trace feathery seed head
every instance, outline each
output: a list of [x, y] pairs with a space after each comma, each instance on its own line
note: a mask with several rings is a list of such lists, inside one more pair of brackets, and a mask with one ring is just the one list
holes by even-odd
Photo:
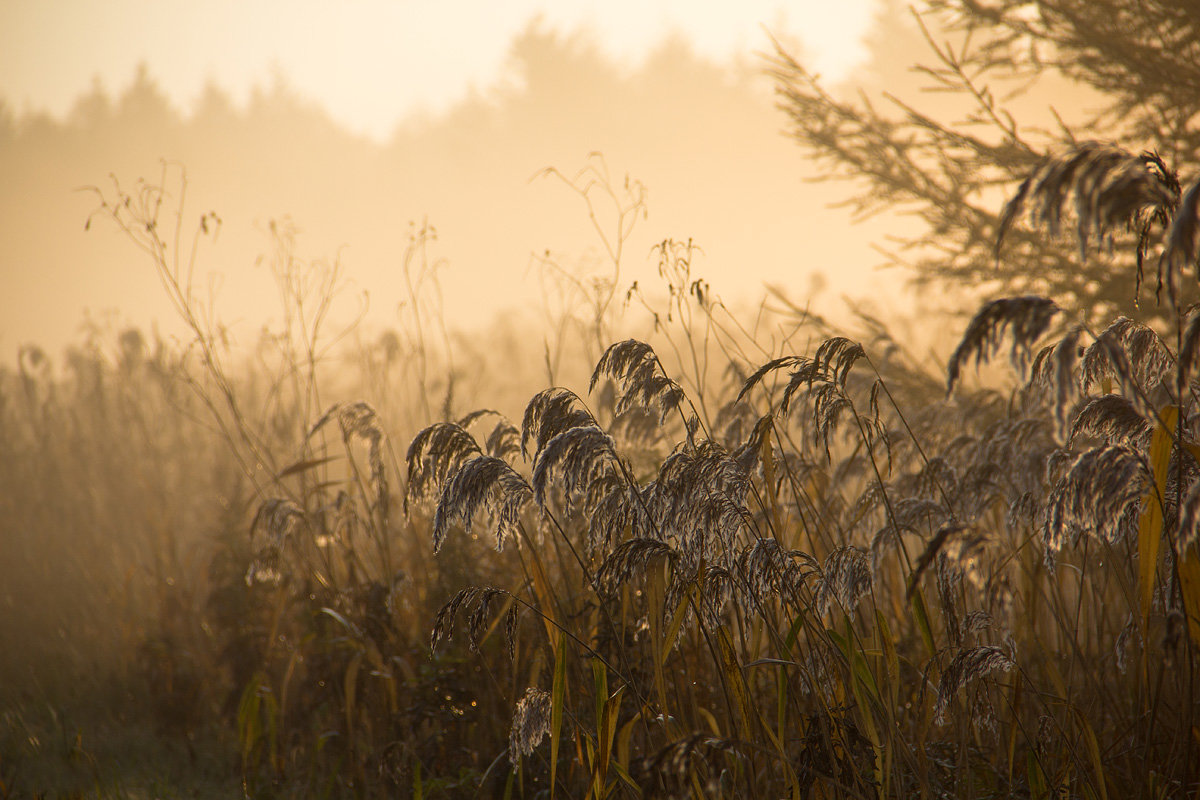
[[1101, 439], [1110, 444], [1124, 444], [1136, 447], [1145, 442], [1151, 433], [1153, 426], [1127, 397], [1119, 394], [1106, 394], [1088, 399], [1076, 415], [1071, 425], [1067, 439], [1068, 446], [1080, 435]]
[[1138, 452], [1122, 445], [1106, 445], [1085, 451], [1076, 457], [1065, 474], [1050, 492], [1045, 513], [1044, 538], [1048, 553], [1052, 554], [1060, 550], [1066, 541], [1080, 533], [1094, 533], [1106, 542], [1113, 543], [1130, 530], [1136, 521], [1136, 515], [1148, 484], [1148, 470]]
[[672, 567], [679, 562], [679, 555], [670, 545], [654, 539], [642, 538], [634, 538], [621, 543], [603, 562], [595, 577], [597, 591], [605, 595], [611, 596], [624, 584], [643, 572], [649, 564], [659, 559], [665, 559]]
[[495, 521], [496, 550], [502, 550], [507, 538], [516, 533], [521, 511], [533, 496], [532, 490], [524, 478], [503, 459], [480, 455], [466, 461], [444, 486], [436, 509], [433, 528], [434, 552], [439, 552], [450, 526], [460, 520], [469, 534], [476, 516], [482, 511], [488, 512]]
[[348, 404], [339, 403], [332, 405], [310, 429], [306, 437], [308, 440], [333, 419], [337, 419], [344, 441], [348, 442], [355, 438], [365, 441], [368, 445], [368, 461], [370, 468], [370, 483], [375, 489], [377, 505], [386, 516], [388, 501], [388, 486], [383, 457], [383, 445], [386, 440], [386, 435], [375, 411], [371, 405], [365, 402], [357, 402]]
[[[557, 435], [575, 427], [588, 426], [598, 426], [596, 421], [577, 395], [569, 390], [557, 387], [553, 387], [540, 392], [531, 399], [524, 412], [521, 435], [521, 448], [526, 458], [534, 457]], [[534, 450], [530, 452], [530, 442], [534, 442]]]
[[1101, 236], [1118, 227], [1142, 228], [1139, 244], [1139, 262], [1147, 244], [1149, 226], [1155, 222], [1162, 225], [1179, 201], [1180, 184], [1155, 153], [1146, 153], [1136, 156], [1118, 147], [1096, 142], [1088, 142], [1063, 155], [1049, 159], [1024, 181], [1003, 211], [995, 248], [997, 258], [1008, 230], [1028, 205], [1033, 224], [1045, 225], [1053, 236], [1059, 234], [1064, 207], [1070, 198], [1073, 202], [1081, 260], [1085, 260], [1092, 230]]
[[1182, 553], [1187, 552], [1190, 547], [1200, 541], [1200, 480], [1193, 480], [1184, 495], [1179, 515], [1179, 527], [1176, 544], [1177, 550]]
[[847, 614], [852, 613], [862, 597], [871, 591], [873, 583], [870, 563], [865, 553], [852, 544], [834, 549], [829, 555], [824, 564], [816, 586], [815, 599], [818, 614], [823, 617], [836, 605]]
[[440, 493], [444, 482], [455, 473], [469, 460], [479, 456], [482, 452], [478, 444], [468, 431], [454, 423], [440, 422], [421, 430], [410, 444], [406, 454], [408, 489], [406, 500], [406, 510], [409, 502], [428, 498]]
[[1029, 386], [1038, 385], [1049, 388], [1054, 392], [1055, 417], [1060, 435], [1066, 426], [1066, 417], [1068, 409], [1079, 393], [1075, 367], [1080, 354], [1079, 341], [1083, 328], [1075, 326], [1056, 343], [1045, 347], [1038, 354], [1030, 371]]
[[550, 732], [552, 701], [549, 693], [533, 687], [529, 687], [516, 705], [510, 729], [509, 742], [509, 759], [515, 765], [519, 764], [521, 757], [532, 754], [538, 745]]
[[[684, 800], [693, 796], [695, 786], [700, 786], [704, 797], [726, 796], [719, 788], [723, 770], [718, 767], [723, 762], [715, 756], [721, 752], [737, 753], [737, 742], [705, 734], [695, 734], [686, 738], [675, 741], [650, 756], [639, 759], [632, 765], [631, 773], [643, 790], [648, 800]], [[698, 766], [705, 771], [698, 772]], [[699, 779], [706, 774], [706, 780]]]
[[952, 355], [948, 367], [947, 392], [951, 394], [960, 376], [962, 366], [974, 356], [976, 367], [996, 352], [1006, 331], [1011, 331], [1013, 342], [1010, 357], [1017, 372], [1022, 372], [1030, 354], [1031, 347], [1045, 332], [1060, 308], [1048, 298], [1031, 295], [998, 299], [985, 304], [970, 322], [960, 343]]
[[430, 644], [431, 656], [435, 654], [441, 643], [454, 637], [457, 616], [461, 610], [475, 606], [474, 611], [469, 614], [467, 622], [468, 646], [472, 651], [476, 651], [487, 628], [486, 624], [492, 601], [497, 597], [510, 595], [505, 590], [488, 587], [469, 586], [461, 590], [438, 611], [431, 634]]
[[957, 577], [965, 575], [978, 587], [982, 587], [987, 577], [981, 573], [983, 557], [990, 543], [990, 536], [974, 526], [960, 523], [947, 523], [940, 527], [916, 561], [910, 581], [908, 595], [912, 595], [921, 576], [937, 557], [942, 559], [946, 569], [953, 571]]
[[802, 356], [784, 356], [769, 361], [758, 368], [744, 383], [735, 400], [739, 402], [757, 385], [769, 374], [782, 369], [801, 368], [805, 365], [811, 364], [811, 360]]
[[1148, 392], [1175, 375], [1175, 359], [1156, 332], [1147, 326], [1122, 316], [1113, 321], [1084, 351], [1080, 372], [1080, 388], [1086, 393], [1106, 379], [1114, 379], [1129, 390], [1125, 393], [1137, 398], [1140, 392]]
[[619, 471], [619, 463], [612, 438], [594, 423], [583, 426], [575, 426], [567, 428], [550, 439], [538, 450], [533, 468], [532, 481], [534, 497], [538, 504], [544, 507], [547, 502], [547, 492], [553, 479], [560, 479], [564, 490], [568, 496], [585, 491], [591, 483], [614, 471]]
[[306, 524], [307, 519], [304, 510], [288, 499], [274, 498], [264, 502], [259, 508], [252, 522], [250, 533], [251, 539], [260, 531], [267, 537], [269, 545], [282, 547], [285, 540], [293, 534], [297, 525]]
[[615, 410], [619, 414], [633, 407], [658, 407], [660, 422], [665, 421], [667, 415], [676, 409], [684, 397], [682, 388], [667, 376], [651, 346], [638, 340], [630, 339], [610, 345], [597, 364], [589, 383], [589, 392], [593, 390], [602, 376], [610, 377], [618, 383], [619, 389]]
[[749, 477], [739, 463], [720, 445], [710, 440], [704, 440], [692, 446], [678, 449], [662, 463], [657, 480], [645, 488], [644, 500], [654, 523], [662, 534], [673, 537], [678, 543], [681, 554], [689, 566], [696, 566], [702, 560], [727, 562], [733, 557], [732, 546], [737, 533], [750, 517], [746, 502], [750, 486]]
[[959, 652], [942, 674], [938, 688], [935, 709], [935, 721], [939, 724], [945, 724], [948, 706], [960, 690], [974, 681], [995, 671], [1007, 672], [1013, 668], [1014, 662], [1000, 647], [986, 645], [965, 649]]
[[820, 564], [810, 555], [798, 550], [784, 551], [776, 539], [760, 538], [744, 549], [738, 559], [738, 569], [743, 579], [742, 583], [754, 596], [750, 600], [752, 606], [758, 606], [765, 597], [774, 594], [786, 600], [794, 600], [795, 596], [809, 578], [820, 573]]
[[483, 419], [494, 418], [494, 424], [486, 436], [483, 449], [486, 454], [512, 463], [514, 457], [521, 451], [520, 432], [507, 417], [492, 409], [479, 409], [468, 414], [458, 421], [458, 426], [465, 430], [470, 430], [472, 426]]
[[1175, 277], [1185, 269], [1196, 268], [1200, 254], [1200, 180], [1196, 180], [1187, 190], [1174, 213], [1159, 265], [1160, 283], [1165, 272], [1172, 305], [1175, 305]]

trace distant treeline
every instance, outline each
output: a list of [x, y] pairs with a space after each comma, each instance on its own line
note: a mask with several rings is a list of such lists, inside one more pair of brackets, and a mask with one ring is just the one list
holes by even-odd
[[[173, 103], [155, 79], [152, 65], [141, 67], [124, 89], [95, 84], [61, 119], [37, 110], [19, 113], [0, 99], [0, 214], [0, 272], [6, 285], [0, 303], [0, 348], [34, 340], [56, 349], [69, 339], [84, 310], [117, 309], [140, 325], [165, 316], [156, 286], [121, 241], [82, 230], [94, 199], [79, 187], [157, 177], [163, 158], [184, 165], [189, 173], [189, 211], [217, 210], [225, 221], [219, 252], [207, 263], [226, 277], [232, 301], [262, 291], [247, 268], [270, 246], [263, 234], [270, 219], [290, 214], [303, 231], [302, 245], [314, 256], [344, 255], [355, 285], [371, 291], [376, 309], [390, 310], [397, 255], [408, 222], [427, 219], [439, 229], [441, 251], [453, 267], [446, 284], [448, 312], [460, 318], [491, 316], [504, 306], [538, 301], [536, 281], [527, 281], [530, 252], [564, 251], [564, 260], [587, 267], [579, 242], [590, 242], [586, 214], [553, 186], [529, 180], [547, 165], [574, 172], [592, 151], [603, 151], [618, 180], [626, 172], [650, 186], [651, 221], [631, 246], [630, 268], [654, 271], [645, 255], [654, 241], [695, 236], [708, 260], [704, 276], [728, 294], [756, 295], [764, 282], [786, 283], [803, 290], [812, 271], [876, 262], [861, 231], [848, 242], [827, 234], [846, 219], [825, 207], [838, 196], [803, 182], [819, 172], [787, 138], [761, 63], [751, 60], [738, 69], [708, 63], [680, 40], [664, 44], [634, 69], [622, 69], [584, 36], [563, 37], [534, 26], [513, 41], [505, 82], [470, 95], [444, 114], [412, 116], [384, 143], [355, 135], [279, 78], [240, 104], [214, 83], [187, 109]], [[257, 322], [261, 307], [233, 307], [229, 316]], [[378, 92], [397, 82], [422, 79], [417, 74], [381, 77]], [[853, 289], [853, 275], [833, 290]], [[755, 280], [743, 279], [751, 263]]]

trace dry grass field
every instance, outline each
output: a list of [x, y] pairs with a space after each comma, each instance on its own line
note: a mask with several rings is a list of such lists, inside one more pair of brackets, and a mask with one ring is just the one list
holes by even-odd
[[[950, 248], [944, 280], [960, 280], [992, 263], [1004, 288], [959, 318], [922, 320], [947, 331], [942, 362], [918, 352], [897, 326], [864, 314], [837, 326], [778, 297], [749, 314], [729, 309], [698, 272], [694, 243], [667, 239], [656, 248], [659, 286], [625, 286], [622, 246], [645, 204], [637, 182], [613, 180], [597, 157], [576, 174], [551, 172], [587, 204], [606, 263], [594, 276], [548, 271], [567, 299], [547, 333], [509, 325], [484, 341], [462, 341], [439, 315], [432, 231], [413, 227], [403, 259], [407, 316], [382, 336], [333, 324], [342, 278], [337, 264], [297, 256], [291, 231], [280, 225], [272, 264], [285, 321], [248, 351], [235, 348], [192, 276], [196, 250], [221, 222], [185, 209], [183, 170], [169, 165], [158, 180], [97, 188], [93, 224], [119, 227], [158, 277], [191, 338], [183, 343], [98, 328], [60, 360], [29, 346], [0, 375], [0, 644], [0, 797], [1053, 798], [1188, 797], [1200, 788], [1200, 310], [1196, 309], [1200, 203], [1193, 115], [1160, 149], [1082, 139], [1035, 151], [982, 91], [975, 97], [1007, 140], [992, 145], [909, 116], [918, 137], [874, 173], [886, 143], [906, 131], [840, 105], [784, 54], [773, 64], [801, 140], [891, 188], [895, 202], [924, 202], [932, 237]], [[982, 188], [950, 209], [955, 175], [971, 174]], [[940, 76], [973, 83], [952, 51]], [[946, 155], [931, 168], [920, 148]]]

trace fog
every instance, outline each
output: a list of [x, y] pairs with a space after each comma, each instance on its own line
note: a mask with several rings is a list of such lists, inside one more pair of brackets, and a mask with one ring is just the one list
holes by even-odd
[[[274, 312], [270, 279], [260, 262], [272, 249], [270, 221], [288, 219], [296, 226], [298, 256], [339, 260], [348, 279], [343, 314], [350, 315], [367, 298], [367, 327], [391, 325], [404, 295], [398, 269], [411, 224], [435, 226], [447, 320], [453, 328], [476, 328], [501, 315], [535, 318], [542, 303], [540, 274], [531, 256], [548, 252], [563, 267], [586, 275], [598, 268], [601, 243], [590, 226], [587, 204], [558, 181], [537, 176], [551, 166], [570, 176], [601, 155], [615, 185], [630, 177], [646, 186], [646, 212], [626, 246], [620, 284], [655, 285], [652, 246], [663, 239], [694, 240], [702, 252], [694, 271], [730, 304], [754, 304], [771, 283], [800, 301], [816, 297], [831, 312], [841, 294], [895, 297], [903, 276], [872, 269], [883, 260], [872, 248], [888, 224], [853, 225], [846, 210], [829, 208], [853, 189], [840, 183], [811, 183], [823, 173], [785, 133], [763, 57], [748, 52], [735, 66], [710, 64], [680, 38], [662, 43], [634, 70], [613, 62], [586, 30], [566, 37], [534, 22], [510, 44], [506, 82], [472, 94], [443, 113], [410, 116], [384, 143], [350, 133], [318, 105], [301, 98], [282, 73], [242, 104], [212, 83], [191, 109], [174, 105], [156, 81], [154, 64], [145, 64], [120, 88], [96, 82], [64, 118], [0, 106], [0, 238], [6, 243], [1, 253], [0, 344], [10, 356], [24, 342], [56, 350], [77, 337], [81, 324], [153, 326], [176, 334], [169, 308], [149, 264], [112, 225], [98, 218], [84, 231], [97, 197], [85, 188], [158, 180], [164, 160], [187, 171], [185, 228], [211, 209], [223, 219], [218, 237], [198, 250], [199, 286], [214, 288], [218, 313], [241, 339], [252, 338]], [[894, 68], [873, 62], [856, 77], [861, 83]], [[415, 74], [381, 81], [380, 94], [393, 82], [423, 79]], [[611, 209], [596, 206], [602, 224], [611, 225]], [[913, 44], [918, 35], [907, 29], [901, 39]]]
[[[273, 221], [287, 220], [298, 231], [297, 256], [340, 261], [347, 280], [339, 313], [346, 320], [365, 307], [365, 330], [392, 326], [405, 293], [399, 269], [411, 226], [433, 225], [447, 322], [454, 329], [475, 330], [499, 317], [535, 321], [545, 305], [538, 257], [548, 254], [564, 269], [587, 277], [602, 269], [601, 247], [582, 199], [543, 172], [552, 166], [568, 176], [601, 163], [618, 186], [628, 177], [646, 188], [646, 208], [625, 249], [619, 286], [655, 287], [654, 243], [693, 239], [700, 249], [694, 272], [732, 307], [754, 307], [769, 286], [834, 318], [843, 312], [843, 296], [869, 301], [882, 317], [910, 310], [903, 268], [880, 269], [893, 235], [915, 230], [901, 212], [856, 221], [843, 203], [863, 186], [837, 180], [789, 137], [769, 73], [770, 39], [765, 28], [757, 43], [764, 49], [718, 63], [698, 53], [682, 36], [660, 42], [633, 67], [618, 58], [599, 27], [563, 34], [537, 18], [509, 43], [504, 70], [492, 83], [432, 112], [412, 111], [388, 136], [367, 137], [297, 90], [282, 67], [247, 96], [212, 80], [191, 104], [180, 104], [160, 85], [156, 63], [142, 63], [121, 85], [109, 86], [98, 77], [65, 114], [51, 115], [27, 99], [0, 97], [0, 356], [9, 361], [23, 343], [56, 351], [76, 339], [84, 326], [151, 328], [182, 335], [150, 265], [110, 223], [87, 224], [98, 198], [90, 188], [158, 181], [164, 162], [187, 174], [186, 229], [211, 210], [223, 219], [219, 235], [197, 251], [198, 284], [236, 337], [246, 342], [275, 317], [274, 287], [262, 262], [275, 248], [268, 231]], [[870, 56], [843, 79], [826, 85], [837, 96], [894, 96], [948, 122], [961, 119], [968, 107], [952, 95], [928, 91], [932, 80], [913, 66], [935, 60], [910, 11], [897, 2], [880, 3], [863, 44]], [[1081, 119], [1093, 97], [1046, 74], [1032, 95], [1008, 103], [1024, 120], [1056, 127], [1049, 107], [1066, 119]], [[386, 105], [391, 94], [410, 95], [412, 82], [438, 83], [437, 75], [383, 75], [372, 90]], [[612, 208], [596, 206], [600, 224], [612, 226]], [[784, 47], [807, 58], [799, 42], [783, 37]]]

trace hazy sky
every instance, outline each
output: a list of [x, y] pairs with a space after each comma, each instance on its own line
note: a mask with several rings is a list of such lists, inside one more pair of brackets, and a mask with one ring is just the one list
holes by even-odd
[[807, 62], [835, 80], [866, 56], [862, 42], [876, 0], [821, 0], [710, 2], [675, 0], [609, 0], [582, 2], [539, 0], [443, 0], [431, 1], [327, 0], [154, 0], [0, 0], [0, 94], [21, 109], [65, 113], [98, 76], [110, 92], [126, 84], [139, 62], [149, 63], [157, 81], [180, 107], [187, 109], [211, 80], [241, 101], [278, 72], [302, 96], [319, 102], [349, 129], [381, 140], [405, 114], [417, 110], [436, 113], [452, 106], [474, 87], [481, 90], [510, 80], [503, 69], [512, 38], [538, 16], [550, 30], [568, 33], [586, 26], [607, 53], [632, 68], [664, 38], [681, 33], [701, 56], [720, 61], [746, 59], [770, 44], [763, 26], [779, 37], [803, 45]]
[[829, 207], [853, 191], [843, 183], [810, 184], [825, 168], [788, 137], [760, 57], [774, 36], [831, 84], [878, 78], [892, 88], [920, 37], [881, 0], [713, 3], [655, 2], [412, 2], [275, 0], [144, 1], [0, 0], [0, 118], [10, 139], [0, 150], [0, 361], [26, 341], [56, 350], [76, 337], [82, 320], [98, 315], [141, 326], [174, 319], [155, 277], [111, 225], [83, 226], [96, 201], [78, 187], [157, 178], [162, 158], [187, 167], [189, 213], [215, 208], [224, 219], [219, 241], [202, 254], [200, 270], [220, 288], [218, 309], [248, 340], [275, 310], [262, 257], [270, 254], [269, 221], [290, 216], [302, 232], [302, 258], [343, 258], [350, 287], [371, 297], [370, 326], [394, 325], [405, 295], [397, 270], [408, 223], [429, 220], [438, 228], [447, 321], [458, 329], [512, 313], [539, 315], [543, 288], [531, 255], [550, 251], [573, 271], [593, 270], [596, 244], [583, 204], [557, 182], [530, 179], [549, 165], [574, 173], [594, 150], [603, 152], [617, 182], [628, 174], [649, 186], [649, 216], [630, 241], [620, 283], [658, 279], [652, 246], [666, 238], [696, 239], [703, 249], [699, 274], [730, 302], [756, 303], [768, 282], [807, 302], [825, 275], [825, 298], [873, 296], [897, 306], [902, 276], [871, 271], [882, 260], [871, 246], [894, 227], [852, 226], [848, 210]]

